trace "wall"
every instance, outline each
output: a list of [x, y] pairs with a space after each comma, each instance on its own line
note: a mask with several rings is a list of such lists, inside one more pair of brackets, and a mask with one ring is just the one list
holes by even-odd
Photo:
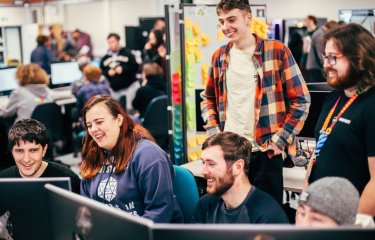
[[27, 18], [25, 9], [22, 7], [0, 7], [0, 26], [19, 26], [27, 22]]
[[157, 11], [157, 2], [153, 0], [105, 0], [107, 1], [102, 1], [78, 4], [65, 5], [65, 14], [64, 29], [70, 31], [77, 28], [90, 34], [91, 35], [94, 48], [94, 54], [98, 56], [104, 55], [107, 49], [106, 37], [111, 32], [115, 32], [121, 35], [121, 43], [124, 43], [124, 25], [134, 26], [138, 26], [138, 17], [161, 16], [163, 15]]
[[64, 30], [71, 31], [78, 29], [91, 35], [91, 40], [93, 44], [94, 52], [96, 54], [97, 50], [101, 55], [105, 50], [102, 49], [105, 48], [105, 41], [102, 40], [105, 39], [109, 26], [108, 1], [102, 1], [100, 2], [96, 2], [81, 4], [77, 4], [65, 5], [65, 13]]
[[[373, 8], [375, 7], [374, 0], [356, 0], [358, 1], [350, 0], [281, 0], [249, 0], [251, 4], [267, 4], [267, 14], [268, 20], [280, 19], [293, 18], [303, 18], [307, 15], [310, 14], [314, 15], [318, 17], [326, 17], [330, 20], [338, 20], [338, 9], [358, 9]], [[195, 3], [208, 3], [215, 4], [219, 2], [218, 0], [194, 0]]]
[[[62, 23], [65, 30], [73, 30], [78, 28], [91, 34], [94, 46], [95, 54], [99, 56], [103, 55], [106, 51], [107, 47], [106, 38], [109, 32], [116, 32], [120, 34], [122, 43], [124, 43], [124, 25], [134, 26], [138, 25], [138, 17], [164, 16], [164, 4], [175, 4], [180, 1], [177, 0], [96, 0], [96, 1], [77, 4], [70, 4], [66, 5], [56, 4], [48, 4], [45, 9], [45, 15], [44, 19], [46, 24], [57, 23]], [[267, 4], [268, 20], [287, 18], [302, 18], [309, 14], [313, 14], [319, 17], [327, 17], [334, 20], [338, 20], [338, 9], [356, 9], [371, 8], [375, 7], [373, 0], [312, 0], [249, 0], [253, 4]], [[0, 26], [11, 26], [31, 23], [30, 12], [21, 7], [0, 7]], [[216, 4], [219, 0], [195, 0], [194, 3], [203, 3]]]

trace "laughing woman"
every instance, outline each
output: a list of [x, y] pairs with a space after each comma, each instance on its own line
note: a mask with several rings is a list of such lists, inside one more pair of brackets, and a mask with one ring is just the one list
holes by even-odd
[[81, 167], [81, 175], [83, 179], [81, 186], [81, 194], [95, 200], [138, 216], [144, 217], [158, 223], [164, 223], [183, 222], [182, 214], [173, 192], [173, 185], [174, 171], [171, 163], [165, 152], [157, 146], [149, 132], [141, 126], [135, 123], [124, 111], [120, 104], [108, 95], [98, 95], [88, 100], [83, 108], [83, 116], [86, 127], [86, 134], [82, 151], [83, 161]]

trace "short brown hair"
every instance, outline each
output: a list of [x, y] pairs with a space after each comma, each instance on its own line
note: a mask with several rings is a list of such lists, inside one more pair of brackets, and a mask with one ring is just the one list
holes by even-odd
[[38, 65], [36, 64], [28, 64], [24, 65], [22, 64], [20, 65], [19, 65], [16, 71], [16, 79], [18, 79], [21, 86], [23, 86], [31, 84], [44, 84], [48, 85], [49, 83], [49, 79], [46, 72]]
[[224, 12], [228, 12], [234, 9], [238, 9], [247, 11], [247, 12], [251, 13], [250, 5], [248, 0], [221, 0], [218, 4], [216, 8], [217, 15], [219, 15]]
[[102, 70], [98, 67], [91, 65], [87, 65], [83, 70], [83, 74], [86, 79], [90, 81], [97, 82], [95, 83], [99, 82], [100, 78], [102, 74]]
[[42, 35], [38, 35], [36, 40], [38, 44], [46, 44], [44, 43], [48, 42], [49, 39], [48, 36]]
[[317, 18], [316, 17], [312, 15], [309, 15], [305, 18], [310, 20], [315, 24], [313, 25], [317, 25]]
[[107, 40], [111, 38], [115, 38], [118, 42], [120, 39], [120, 38], [119, 34], [115, 33], [111, 33], [107, 36]]
[[339, 27], [340, 26], [336, 21], [332, 20], [324, 24], [324, 26], [323, 26], [325, 31], [329, 31], [334, 29], [335, 28]]
[[143, 66], [143, 72], [144, 72], [146, 77], [149, 76], [161, 76], [163, 75], [163, 71], [161, 67], [156, 63], [145, 63]]
[[244, 169], [246, 176], [248, 176], [249, 165], [252, 147], [250, 141], [243, 137], [235, 133], [229, 132], [224, 132], [222, 133], [218, 133], [210, 137], [205, 140], [202, 146], [202, 150], [211, 147], [215, 146], [219, 146], [222, 150], [224, 155], [224, 159], [227, 163], [230, 162], [234, 162], [242, 158], [245, 162]]

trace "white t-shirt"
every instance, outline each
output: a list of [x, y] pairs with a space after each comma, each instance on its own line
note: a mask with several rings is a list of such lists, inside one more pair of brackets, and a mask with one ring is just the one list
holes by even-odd
[[254, 131], [255, 117], [254, 113], [255, 111], [254, 107], [257, 76], [257, 72], [252, 59], [255, 50], [255, 46], [248, 49], [242, 50], [238, 49], [234, 44], [229, 53], [229, 64], [226, 73], [227, 100], [226, 113], [226, 120], [224, 130], [236, 133], [247, 138], [253, 144], [253, 151], [256, 150], [254, 142]]

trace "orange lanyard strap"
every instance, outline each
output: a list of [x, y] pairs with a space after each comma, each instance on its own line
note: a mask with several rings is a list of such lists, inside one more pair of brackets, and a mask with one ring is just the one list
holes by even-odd
[[326, 133], [328, 135], [330, 134], [333, 128], [337, 121], [349, 107], [357, 98], [359, 95], [356, 93], [355, 93], [344, 106], [340, 111], [338, 115], [337, 116], [333, 118], [331, 125], [327, 128], [328, 125], [340, 100], [341, 98], [341, 96], [338, 98], [333, 107], [330, 111], [325, 120], [321, 130], [320, 132], [322, 133]]

